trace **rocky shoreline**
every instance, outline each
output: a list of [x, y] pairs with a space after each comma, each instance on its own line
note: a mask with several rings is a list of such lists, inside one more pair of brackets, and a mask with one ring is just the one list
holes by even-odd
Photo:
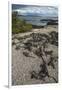
[[[31, 31], [33, 32], [30, 32], [30, 34], [22, 36], [19, 36], [18, 34], [14, 36], [13, 35], [12, 42], [12, 54], [13, 52], [12, 59], [12, 84], [14, 85], [29, 84], [33, 84], [48, 83], [57, 83], [58, 81], [58, 32], [53, 30], [50, 31], [46, 33], [43, 32], [42, 34], [42, 31], [38, 32], [40, 31], [35, 32]], [[24, 76], [21, 75], [23, 74]], [[56, 29], [55, 27], [54, 29]]]

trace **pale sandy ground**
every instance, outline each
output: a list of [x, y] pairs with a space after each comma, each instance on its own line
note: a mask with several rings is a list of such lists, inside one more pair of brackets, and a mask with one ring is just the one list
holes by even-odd
[[[55, 81], [51, 78], [46, 77], [45, 80], [46, 81], [41, 80], [37, 80], [33, 78], [32, 80], [31, 78], [31, 74], [30, 74], [32, 70], [34, 70], [38, 72], [39, 69], [40, 71], [40, 67], [39, 66], [42, 62], [42, 60], [32, 53], [30, 53], [33, 57], [25, 57], [23, 54], [24, 48], [21, 48], [18, 50], [15, 49], [16, 46], [14, 44], [12, 47], [12, 84], [15, 85], [19, 85], [30, 84], [34, 84], [49, 83], [55, 83]], [[44, 33], [48, 34], [48, 32], [54, 31], [58, 31], [58, 28], [55, 28], [55, 26], [51, 27], [50, 25], [49, 27], [38, 29], [34, 29], [30, 32], [18, 34], [13, 36], [13, 38], [16, 37], [22, 37], [26, 35], [29, 35], [33, 32], [37, 32], [35, 33], [41, 32], [39, 33]], [[55, 68], [57, 69], [52, 69], [51, 66], [48, 66], [49, 74], [55, 77], [57, 81], [58, 77], [58, 62], [56, 62], [55, 64]], [[55, 54], [57, 57], [58, 53], [58, 48], [56, 46], [53, 45], [49, 47], [52, 48], [54, 52], [54, 56]], [[15, 40], [15, 41], [17, 45], [19, 41], [17, 40]], [[36, 58], [33, 58], [34, 56]], [[22, 47], [22, 44], [21, 45]]]

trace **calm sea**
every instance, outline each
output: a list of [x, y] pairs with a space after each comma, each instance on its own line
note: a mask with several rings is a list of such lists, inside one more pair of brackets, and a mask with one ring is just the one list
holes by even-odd
[[37, 16], [18, 16], [20, 19], [24, 19], [27, 23], [32, 23], [30, 24], [40, 26], [47, 25], [49, 19], [50, 20], [58, 20], [58, 18], [56, 17], [49, 17]]

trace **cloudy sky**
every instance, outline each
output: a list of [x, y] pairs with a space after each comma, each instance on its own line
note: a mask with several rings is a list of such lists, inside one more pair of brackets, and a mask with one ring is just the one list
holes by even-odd
[[13, 4], [12, 6], [12, 10], [17, 11], [19, 15], [25, 15], [38, 16], [50, 16], [57, 17], [58, 15], [58, 8], [53, 6], [39, 6], [25, 5], [21, 5]]

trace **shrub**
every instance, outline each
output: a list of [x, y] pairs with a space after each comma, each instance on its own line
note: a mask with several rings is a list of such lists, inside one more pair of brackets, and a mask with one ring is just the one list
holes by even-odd
[[26, 32], [31, 30], [32, 29], [32, 25], [25, 22], [27, 21], [23, 20], [20, 20], [18, 17], [17, 13], [15, 12], [13, 12], [12, 15], [12, 33], [15, 34]]

